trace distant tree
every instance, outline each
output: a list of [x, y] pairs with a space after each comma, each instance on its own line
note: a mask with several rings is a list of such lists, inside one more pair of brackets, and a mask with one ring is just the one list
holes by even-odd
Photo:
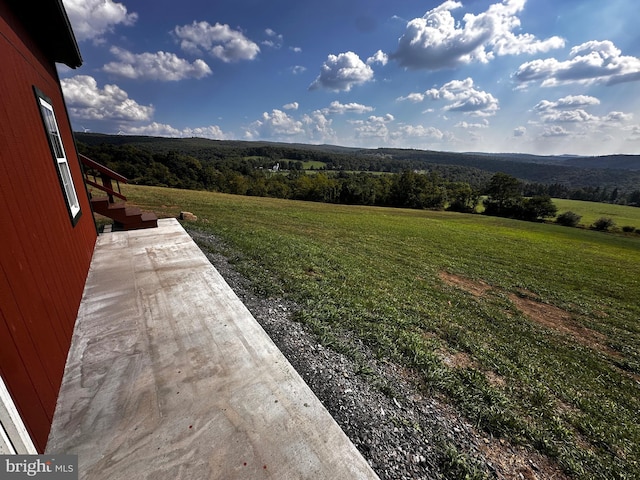
[[339, 199], [341, 203], [361, 205], [373, 205], [378, 201], [377, 196], [377, 181], [373, 175], [362, 173], [354, 175], [341, 172], [338, 176], [340, 184], [340, 195]]
[[421, 208], [419, 197], [420, 188], [419, 183], [419, 177], [417, 173], [413, 171], [407, 170], [398, 175], [394, 176], [394, 179], [391, 191], [391, 202], [393, 206], [412, 208]]
[[569, 193], [569, 189], [564, 185], [556, 183], [548, 186], [547, 192], [551, 197], [556, 198], [567, 198]]
[[522, 207], [521, 218], [525, 220], [534, 221], [555, 217], [557, 209], [550, 196], [546, 195], [539, 195], [541, 196], [536, 196], [523, 200]]
[[567, 211], [557, 216], [556, 223], [565, 226], [572, 227], [576, 227], [581, 220], [582, 216], [571, 211]]
[[246, 195], [249, 189], [250, 185], [249, 180], [243, 175], [239, 173], [231, 171], [227, 171], [225, 177], [225, 193], [229, 193], [241, 195]]
[[173, 175], [167, 166], [158, 162], [152, 162], [148, 169], [146, 170], [146, 174], [140, 179], [140, 183], [146, 185], [151, 185], [169, 187], [176, 187], [179, 182], [179, 179]]
[[446, 191], [439, 176], [434, 172], [427, 174], [418, 173], [410, 170], [406, 170], [400, 174], [395, 176], [392, 184], [390, 201], [393, 206], [420, 209], [443, 209], [446, 198]]
[[282, 175], [275, 175], [267, 179], [267, 195], [271, 197], [280, 198], [290, 198], [291, 194], [291, 189], [288, 182], [286, 177]]
[[640, 206], [640, 190], [634, 190], [634, 191], [630, 193], [627, 197], [627, 204], [629, 205], [636, 206]]
[[260, 170], [253, 172], [251, 176], [249, 176], [249, 185], [246, 194], [250, 196], [257, 196], [264, 197], [268, 195], [267, 179], [264, 173]]
[[474, 213], [479, 202], [480, 195], [477, 191], [473, 190], [468, 183], [460, 182], [452, 182], [447, 185], [447, 194], [449, 201], [448, 210], [466, 213]]
[[619, 190], [618, 188], [614, 188], [614, 189], [611, 193], [609, 199], [611, 203], [613, 203], [618, 199], [619, 195]]
[[485, 208], [485, 214], [489, 215], [504, 216], [516, 216], [521, 209], [522, 201], [522, 196], [521, 192], [522, 186], [521, 182], [513, 176], [501, 172], [497, 172], [491, 179], [486, 189], [488, 197], [484, 202]]

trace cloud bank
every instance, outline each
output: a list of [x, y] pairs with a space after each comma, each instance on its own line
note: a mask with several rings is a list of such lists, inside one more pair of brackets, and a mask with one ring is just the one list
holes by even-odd
[[128, 122], [145, 121], [150, 120], [154, 112], [154, 107], [141, 105], [129, 97], [127, 93], [116, 85], [106, 85], [101, 89], [94, 78], [86, 75], [78, 75], [67, 79], [62, 79], [61, 83], [66, 102], [71, 115], [76, 118], [91, 120], [112, 120]]
[[181, 130], [173, 127], [170, 125], [153, 122], [149, 124], [141, 126], [124, 126], [120, 132], [129, 135], [137, 135], [167, 137], [195, 137], [222, 140], [227, 138], [227, 135], [223, 132], [219, 126], [214, 125], [206, 127], [186, 128]]
[[499, 109], [499, 101], [492, 94], [475, 88], [473, 79], [467, 78], [464, 80], [453, 80], [445, 84], [439, 88], [433, 88], [421, 93], [414, 92], [397, 99], [399, 101], [409, 101], [415, 103], [421, 102], [428, 99], [435, 101], [443, 101], [448, 103], [442, 109], [446, 111], [460, 112], [477, 116], [490, 116], [495, 114]]
[[203, 50], [226, 63], [244, 60], [254, 60], [260, 51], [259, 45], [247, 38], [241, 31], [231, 29], [229, 25], [217, 23], [212, 25], [205, 21], [198, 22], [194, 21], [191, 25], [176, 26], [173, 33], [180, 43], [181, 48], [187, 52], [201, 54]]
[[564, 46], [564, 40], [556, 36], [543, 40], [538, 40], [534, 35], [513, 33], [522, 25], [517, 15], [524, 9], [526, 0], [507, 0], [491, 5], [486, 12], [476, 15], [468, 13], [463, 16], [462, 22], [456, 21], [451, 12], [464, 6], [458, 1], [448, 0], [437, 7], [429, 11], [422, 17], [413, 19], [407, 23], [406, 30], [398, 42], [398, 49], [389, 57], [405, 68], [436, 70], [455, 67], [474, 62], [487, 63], [497, 55], [514, 55], [539, 53]]
[[622, 55], [620, 50], [609, 40], [603, 41], [592, 41], [586, 42], [571, 49], [568, 60], [560, 61], [554, 58], [544, 59], [539, 59], [522, 64], [512, 76], [516, 81], [523, 84], [540, 81], [542, 87], [548, 87], [572, 83], [580, 83], [584, 84], [597, 83], [608, 85], [612, 85], [625, 82], [640, 81], [640, 58]]
[[189, 78], [200, 79], [212, 73], [210, 68], [203, 60], [199, 59], [191, 63], [172, 53], [163, 52], [135, 54], [123, 49], [114, 46], [109, 50], [120, 61], [107, 63], [103, 68], [104, 72], [131, 79], [167, 81], [177, 81]]
[[115, 26], [121, 24], [121, 25], [130, 26], [134, 24], [139, 16], [135, 13], [129, 13], [125, 6], [112, 0], [64, 0], [63, 2], [76, 37], [78, 41], [91, 40], [100, 40], [103, 35], [112, 31]]

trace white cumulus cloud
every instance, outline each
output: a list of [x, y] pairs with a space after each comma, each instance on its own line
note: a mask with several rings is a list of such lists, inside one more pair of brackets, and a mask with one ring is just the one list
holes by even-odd
[[620, 123], [624, 123], [632, 120], [634, 116], [630, 113], [619, 112], [617, 111], [613, 111], [608, 114], [602, 118], [602, 122], [615, 124]]
[[516, 127], [513, 131], [513, 136], [516, 137], [522, 137], [526, 135], [527, 131], [526, 127], [522, 126], [518, 126], [520, 127]]
[[154, 111], [153, 106], [144, 106], [131, 99], [126, 92], [116, 85], [106, 85], [101, 89], [93, 77], [85, 75], [79, 75], [66, 79], [62, 79], [61, 83], [67, 105], [71, 116], [78, 119], [101, 120], [112, 120], [129, 122], [140, 121], [150, 121]]
[[217, 23], [212, 25], [205, 21], [198, 22], [194, 21], [191, 25], [176, 26], [173, 33], [180, 42], [181, 48], [187, 52], [200, 53], [204, 50], [216, 58], [228, 63], [243, 60], [254, 60], [260, 51], [260, 47], [244, 35], [241, 31], [232, 29], [226, 24]]
[[309, 115], [305, 115], [301, 118], [308, 137], [311, 140], [325, 143], [330, 142], [335, 142], [337, 139], [336, 133], [332, 127], [332, 119], [328, 118], [320, 111], [314, 111]]
[[373, 56], [369, 57], [366, 61], [367, 65], [373, 65], [371, 64], [379, 63], [383, 66], [387, 64], [388, 60], [388, 55], [380, 50], [378, 50]]
[[534, 35], [513, 33], [522, 25], [518, 15], [524, 8], [526, 0], [505, 0], [501, 3], [492, 4], [486, 11], [476, 15], [469, 13], [464, 15], [461, 22], [456, 20], [451, 12], [463, 7], [460, 1], [448, 0], [420, 17], [407, 22], [406, 30], [398, 42], [398, 49], [390, 56], [402, 66], [411, 69], [424, 69], [435, 70], [454, 67], [473, 62], [487, 63], [497, 55], [512, 55], [537, 53], [564, 46], [564, 40], [556, 36], [543, 40], [537, 39]]
[[103, 68], [104, 72], [132, 79], [168, 81], [176, 81], [188, 78], [202, 78], [212, 73], [208, 65], [201, 59], [196, 60], [192, 63], [171, 53], [163, 52], [135, 54], [117, 47], [111, 47], [110, 52], [118, 58], [117, 62], [107, 63]]
[[399, 97], [395, 100], [400, 101], [409, 101], [413, 103], [419, 103], [425, 100], [426, 97], [424, 93], [414, 92], [404, 96]]
[[298, 102], [290, 102], [292, 103], [284, 104], [282, 108], [286, 110], [296, 110], [300, 107], [299, 106]]
[[633, 118], [632, 114], [617, 111], [613, 111], [602, 117], [590, 113], [585, 109], [600, 105], [600, 100], [595, 97], [584, 95], [571, 95], [559, 99], [556, 101], [542, 100], [533, 107], [533, 111], [537, 113], [541, 121], [547, 124], [573, 124], [582, 127], [590, 125], [594, 128], [621, 125], [627, 124]]
[[375, 109], [373, 107], [353, 102], [347, 104], [343, 104], [338, 101], [333, 101], [329, 106], [321, 110], [322, 113], [326, 115], [331, 114], [337, 114], [354, 113], [358, 114], [367, 113], [372, 111]]
[[462, 81], [456, 80], [450, 81], [438, 89], [433, 88], [424, 93], [425, 98], [430, 98], [433, 100], [442, 100], [449, 103], [443, 109], [446, 111], [460, 112], [478, 116], [490, 116], [495, 114], [499, 109], [499, 101], [490, 93], [478, 90], [474, 86], [473, 79], [468, 78]]
[[273, 109], [271, 113], [267, 112], [263, 113], [261, 118], [252, 123], [244, 135], [249, 139], [261, 138], [279, 138], [296, 136], [304, 133], [303, 123], [284, 112], [278, 109]]
[[553, 86], [572, 83], [581, 83], [585, 84], [596, 83], [611, 85], [624, 82], [640, 81], [640, 58], [622, 55], [621, 51], [609, 40], [603, 41], [589, 41], [572, 48], [568, 60], [560, 61], [554, 58], [538, 59], [522, 64], [512, 76], [516, 81], [524, 84], [532, 82], [540, 82], [542, 86]]
[[354, 132], [357, 138], [372, 138], [380, 140], [380, 141], [388, 139], [390, 136], [389, 124], [395, 120], [394, 116], [390, 114], [386, 114], [383, 116], [371, 116], [365, 121], [361, 120], [352, 122], [355, 126]]
[[597, 116], [592, 115], [583, 109], [576, 109], [572, 110], [547, 111], [542, 115], [542, 119], [546, 122], [551, 123], [580, 123], [593, 122], [599, 120]]
[[529, 122], [531, 134], [526, 135], [535, 140], [541, 150], [545, 148], [557, 151], [561, 148], [575, 153], [594, 154], [594, 149], [606, 142], [617, 142], [621, 144], [630, 137], [626, 134], [632, 126], [633, 114], [619, 111], [609, 111], [609, 113], [597, 113], [602, 110], [600, 99], [587, 95], [570, 95], [554, 100], [541, 100], [531, 110], [538, 118]]
[[419, 138], [425, 138], [435, 140], [442, 140], [444, 137], [444, 133], [439, 129], [435, 127], [426, 127], [422, 125], [402, 125], [394, 132], [392, 136], [397, 139], [400, 138], [412, 137]]
[[157, 122], [153, 122], [149, 124], [140, 126], [123, 126], [121, 132], [128, 135], [140, 135], [166, 137], [195, 137], [221, 140], [227, 138], [227, 135], [223, 132], [219, 126], [214, 125], [205, 127], [185, 128], [181, 130], [167, 124], [162, 124]]
[[320, 74], [310, 86], [310, 90], [322, 88], [328, 89], [334, 91], [350, 91], [353, 86], [363, 84], [373, 79], [374, 73], [370, 66], [363, 62], [355, 52], [349, 51], [338, 55], [330, 54], [322, 66]]
[[600, 99], [591, 96], [581, 95], [571, 95], [562, 98], [554, 102], [546, 100], [543, 100], [534, 106], [534, 109], [540, 111], [544, 111], [560, 109], [569, 109], [582, 108], [600, 104]]
[[309, 114], [305, 114], [298, 118], [281, 110], [274, 109], [270, 112], [264, 112], [260, 118], [249, 125], [244, 132], [244, 138], [248, 140], [258, 140], [258, 139], [291, 141], [294, 138], [299, 138], [307, 142], [320, 142], [324, 143], [337, 141], [336, 133], [332, 128], [332, 120], [319, 110], [314, 111]]
[[483, 119], [481, 122], [475, 123], [471, 123], [464, 121], [458, 122], [455, 126], [455, 127], [470, 130], [481, 129], [490, 127], [489, 126], [489, 122], [487, 119]]
[[283, 42], [283, 35], [276, 33], [273, 29], [268, 28], [264, 31], [268, 38], [261, 43], [266, 46], [271, 48], [278, 49], [282, 48]]
[[98, 40], [105, 34], [112, 31], [115, 26], [121, 24], [127, 26], [131, 26], [136, 22], [138, 15], [135, 13], [129, 13], [125, 5], [111, 0], [63, 0], [64, 5], [70, 21], [72, 25], [74, 33], [78, 41], [82, 41], [91, 39]]
[[541, 134], [542, 137], [566, 137], [573, 136], [571, 132], [566, 130], [563, 126], [556, 125], [545, 127]]

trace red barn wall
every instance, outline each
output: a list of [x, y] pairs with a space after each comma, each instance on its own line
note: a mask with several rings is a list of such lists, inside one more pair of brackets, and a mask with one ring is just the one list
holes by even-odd
[[[55, 408], [76, 317], [96, 240], [96, 232], [55, 67], [30, 40], [21, 26], [2, 3], [0, 7], [0, 126], [0, 372], [38, 450], [44, 452]], [[34, 93], [33, 86], [41, 90], [52, 102], [82, 211], [79, 221], [73, 227], [67, 208]]]

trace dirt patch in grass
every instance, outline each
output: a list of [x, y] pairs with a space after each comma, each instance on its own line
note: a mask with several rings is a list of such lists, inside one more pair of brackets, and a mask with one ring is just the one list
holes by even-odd
[[[577, 342], [583, 345], [601, 352], [618, 359], [622, 358], [621, 354], [607, 345], [607, 336], [586, 327], [573, 318], [572, 314], [558, 307], [540, 301], [537, 295], [524, 289], [518, 289], [518, 293], [507, 293], [509, 299], [519, 311], [535, 322], [545, 327], [569, 336]], [[477, 297], [481, 297], [491, 291], [505, 293], [503, 290], [491, 286], [480, 280], [475, 280], [446, 272], [440, 272], [440, 279], [447, 284], [461, 289]]]
[[477, 364], [467, 353], [461, 352], [452, 352], [445, 349], [440, 349], [436, 351], [436, 352], [445, 365], [451, 368], [457, 369], [468, 368], [477, 368]]
[[569, 312], [554, 306], [514, 294], [509, 294], [509, 298], [518, 309], [528, 317], [538, 323], [546, 327], [570, 336], [579, 343], [588, 347], [602, 352], [610, 356], [617, 358], [622, 358], [621, 354], [611, 348], [607, 345], [607, 337], [603, 334], [588, 328], [576, 321]]
[[507, 385], [506, 381], [504, 377], [494, 372], [490, 371], [484, 371], [485, 377], [486, 377], [490, 384], [494, 386], [494, 387], [503, 388]]
[[443, 349], [438, 349], [436, 352], [445, 365], [453, 369], [461, 369], [465, 368], [472, 369], [477, 369], [483, 373], [490, 384], [498, 388], [503, 388], [506, 386], [506, 382], [505, 378], [492, 371], [488, 371], [480, 368], [477, 363], [472, 359], [470, 355], [464, 352], [453, 352]]
[[493, 467], [492, 468], [498, 478], [507, 478], [531, 480], [543, 480], [547, 479], [566, 480], [569, 478], [562, 472], [561, 468], [544, 456], [535, 452], [527, 451], [524, 447], [511, 445], [503, 439], [489, 438], [484, 438], [484, 444], [479, 447]]
[[481, 297], [493, 288], [488, 284], [479, 280], [475, 280], [442, 271], [439, 275], [440, 279], [444, 281], [446, 284], [457, 287], [477, 297]]

